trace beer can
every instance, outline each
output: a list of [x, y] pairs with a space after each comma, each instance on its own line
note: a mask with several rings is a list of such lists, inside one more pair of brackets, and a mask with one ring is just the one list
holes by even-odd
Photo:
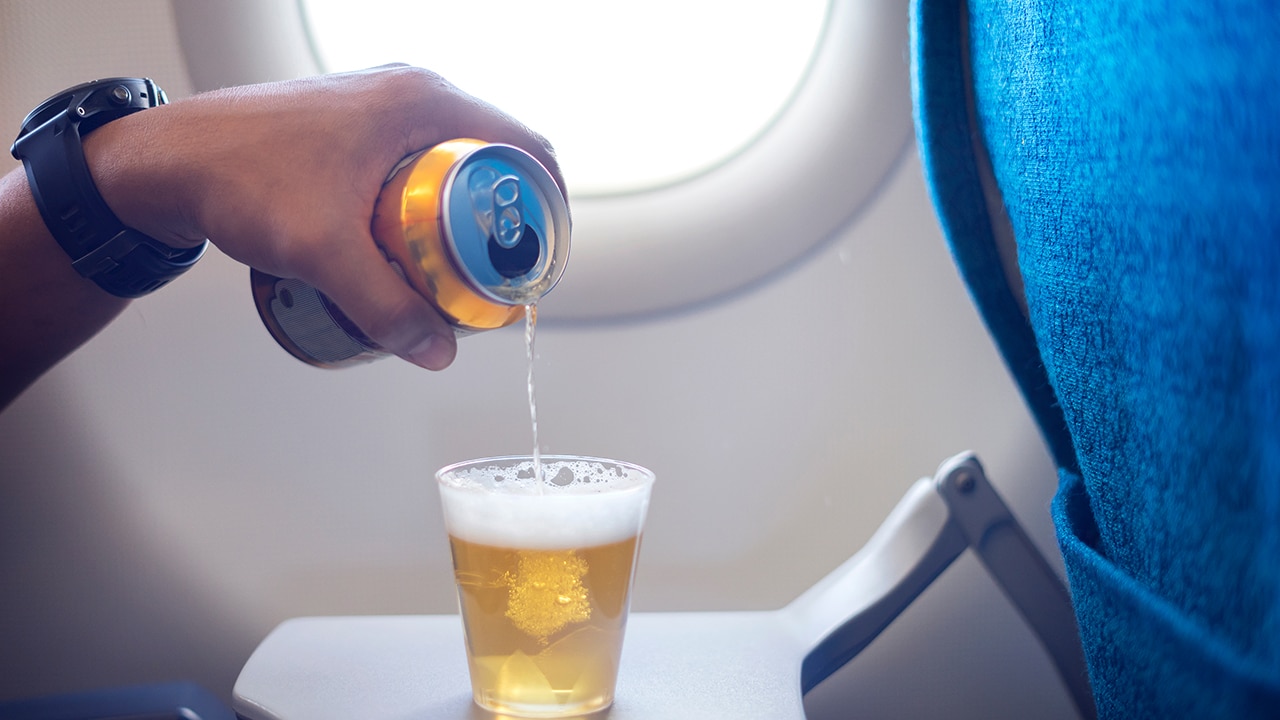
[[[551, 291], [563, 272], [570, 248], [569, 218], [566, 200], [549, 172], [533, 157], [517, 147], [468, 139], [451, 140], [405, 159], [392, 173], [377, 198], [371, 233], [392, 267], [416, 291], [429, 300], [461, 336], [506, 326], [523, 316], [525, 307]], [[318, 367], [339, 368], [379, 359], [390, 354], [365, 335], [328, 297], [300, 280], [277, 277], [254, 269], [250, 272], [253, 298], [263, 323], [282, 348], [300, 360]]]

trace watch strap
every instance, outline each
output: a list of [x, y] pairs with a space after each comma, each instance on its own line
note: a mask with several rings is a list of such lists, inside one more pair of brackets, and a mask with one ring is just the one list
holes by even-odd
[[105, 292], [122, 297], [139, 297], [160, 288], [194, 265], [207, 249], [207, 241], [194, 248], [173, 248], [123, 224], [106, 204], [94, 184], [83, 153], [82, 136], [111, 120], [166, 102], [163, 92], [148, 79], [115, 78], [82, 85], [48, 101], [30, 115], [12, 149], [15, 157], [22, 159], [34, 200], [50, 232], [71, 259], [76, 272], [96, 282]]

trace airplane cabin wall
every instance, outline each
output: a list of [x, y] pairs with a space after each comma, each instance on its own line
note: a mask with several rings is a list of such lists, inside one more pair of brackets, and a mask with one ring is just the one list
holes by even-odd
[[[0, 699], [181, 678], [195, 679], [226, 696], [247, 654], [276, 623], [299, 614], [456, 613], [448, 556], [430, 472], [449, 461], [531, 449], [522, 327], [464, 338], [455, 367], [435, 375], [392, 359], [345, 371], [317, 371], [286, 356], [262, 328], [250, 299], [247, 270], [212, 248], [196, 270], [154, 295], [136, 302], [113, 324], [41, 380], [0, 416]], [[632, 608], [637, 611], [768, 609], [785, 604], [860, 548], [910, 484], [953, 453], [972, 448], [1043, 552], [1056, 554], [1047, 512], [1055, 478], [1038, 436], [956, 275], [932, 212], [914, 149], [908, 147], [873, 202], [829, 243], [781, 276], [714, 304], [624, 325], [571, 326], [546, 315], [538, 333], [536, 375], [540, 438], [544, 452], [608, 455], [651, 466], [658, 474]], [[873, 645], [809, 698], [811, 717], [846, 717], [852, 707], [875, 717], [1074, 716], [1032, 637], [977, 563], [965, 555]], [[15, 134], [25, 113], [55, 90], [96, 77], [142, 74], [156, 79], [176, 101], [193, 88], [167, 0], [0, 2], [0, 120]]]

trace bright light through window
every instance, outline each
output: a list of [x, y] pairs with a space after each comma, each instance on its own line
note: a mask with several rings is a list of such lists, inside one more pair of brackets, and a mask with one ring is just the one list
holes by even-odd
[[350, 70], [398, 61], [433, 69], [464, 90], [497, 106], [548, 137], [555, 145], [571, 191], [578, 195], [623, 192], [674, 182], [720, 163], [752, 140], [782, 108], [807, 69], [826, 14], [826, 0], [748, 3], [725, 0], [645, 0], [636, 4], [595, 0], [509, 0], [432, 2], [428, 0], [303, 0], [316, 50], [326, 71]]

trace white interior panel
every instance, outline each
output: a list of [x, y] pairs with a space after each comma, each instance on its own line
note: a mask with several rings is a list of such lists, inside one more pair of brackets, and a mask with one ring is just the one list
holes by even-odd
[[[212, 249], [196, 270], [157, 294], [134, 303], [113, 325], [48, 374], [0, 417], [0, 698], [181, 678], [196, 679], [226, 696], [242, 662], [264, 634], [284, 618], [313, 614], [455, 612], [456, 606], [432, 470], [455, 460], [530, 450], [523, 334], [515, 327], [462, 340], [455, 367], [435, 375], [392, 359], [346, 371], [322, 371], [299, 363], [278, 348], [256, 318], [246, 269]], [[639, 610], [772, 609], [790, 600], [860, 547], [910, 484], [959, 449], [976, 449], [994, 482], [1044, 551], [1055, 553], [1048, 513], [1054, 475], [1037, 435], [954, 270], [932, 213], [915, 153], [909, 148], [885, 174], [867, 178], [869, 199], [852, 201], [832, 238], [777, 277], [753, 282], [746, 290], [644, 320], [574, 323], [550, 301], [538, 335], [536, 376], [543, 451], [613, 456], [647, 465], [658, 474], [633, 605]], [[812, 717], [845, 717], [852, 706], [872, 717], [922, 717], [949, 706], [953, 717], [1072, 716], [1034, 642], [974, 562], [961, 562], [885, 635], [812, 697]], [[98, 75], [149, 74], [175, 98], [192, 92], [169, 3], [158, 0], [85, 2], [0, 3], [0, 120], [15, 131], [28, 108], [63, 87]], [[611, 283], [594, 277], [572, 291], [607, 304]], [[642, 278], [616, 275], [620, 288], [641, 281], [661, 290], [669, 274], [655, 271]], [[903, 124], [884, 140], [900, 146], [911, 130]], [[921, 686], [920, 667], [939, 674]], [[592, 265], [570, 263], [568, 277]]]

